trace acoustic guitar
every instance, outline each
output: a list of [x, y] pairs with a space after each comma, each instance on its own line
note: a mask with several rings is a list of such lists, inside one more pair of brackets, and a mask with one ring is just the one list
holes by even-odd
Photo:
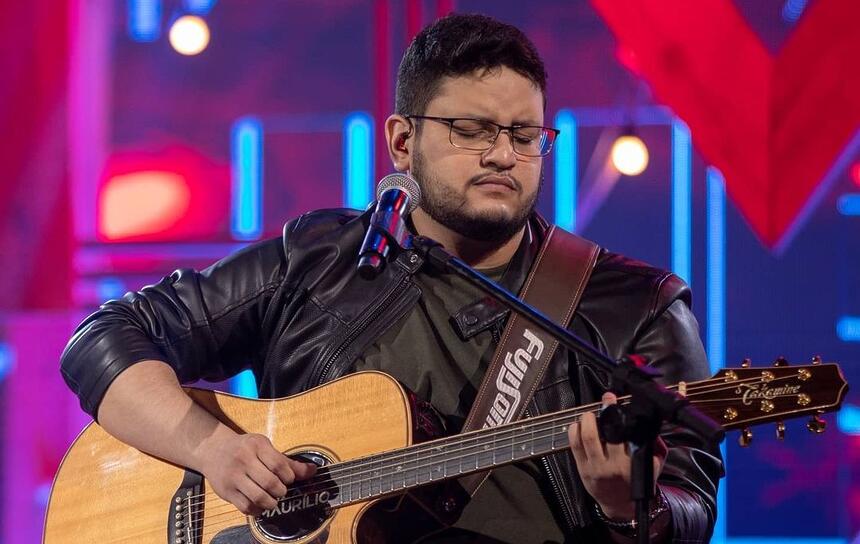
[[[187, 394], [235, 431], [264, 434], [283, 453], [314, 462], [320, 467], [313, 478], [292, 485], [277, 507], [258, 516], [246, 516], [209, 489], [202, 475], [141, 452], [108, 435], [97, 423], [88, 424], [66, 454], [55, 477], [47, 509], [43, 538], [44, 544], [79, 543], [189, 544], [250, 543], [282, 544], [379, 542], [385, 533], [389, 541], [402, 542], [412, 524], [399, 522], [398, 511], [408, 509], [404, 497], [420, 497], [423, 490], [439, 490], [408, 503], [442, 524], [458, 498], [452, 490], [457, 477], [569, 449], [567, 427], [584, 414], [599, 410], [600, 404], [585, 405], [500, 426], [418, 443], [415, 418], [425, 427], [428, 422], [417, 414], [414, 400], [393, 377], [377, 372], [359, 372], [291, 397], [271, 400], [255, 400], [207, 390], [189, 389]], [[808, 366], [784, 366], [781, 358], [775, 367], [723, 369], [708, 380], [679, 384], [671, 387], [727, 430], [742, 429], [740, 440], [746, 445], [753, 436], [748, 426], [777, 421], [777, 436], [784, 437], [783, 420], [811, 414], [807, 427], [815, 433], [825, 430], [821, 414], [839, 409], [848, 386], [837, 364], [822, 364], [818, 358]]]

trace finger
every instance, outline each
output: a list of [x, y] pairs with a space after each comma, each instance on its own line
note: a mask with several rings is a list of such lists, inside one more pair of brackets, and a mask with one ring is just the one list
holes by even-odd
[[312, 477], [316, 472], [317, 466], [313, 463], [304, 462], [288, 458], [286, 458], [290, 467], [294, 473], [297, 480], [303, 480]]
[[[627, 443], [612, 444], [614, 443], [604, 442], [604, 449], [607, 459], [614, 462], [629, 461], [629, 449]], [[610, 392], [605, 392], [602, 396], [602, 406], [605, 408], [611, 405], [617, 404], [617, 399], [616, 395]]]
[[590, 462], [601, 461], [605, 461], [607, 455], [603, 443], [600, 439], [597, 427], [596, 418], [593, 413], [587, 413], [580, 419], [580, 437], [584, 451]]
[[570, 451], [573, 452], [573, 458], [576, 462], [576, 466], [582, 469], [588, 462], [588, 456], [585, 452], [585, 449], [582, 445], [582, 433], [579, 427], [579, 421], [574, 421], [567, 430], [567, 439], [570, 444]]
[[[250, 477], [247, 476], [237, 483], [237, 490], [249, 500], [253, 508], [260, 509], [260, 511], [274, 509], [277, 505], [277, 500], [259, 485]], [[261, 512], [255, 512], [256, 515]]]
[[[285, 496], [287, 492], [287, 487], [285, 483], [281, 481], [280, 477], [274, 473], [260, 460], [256, 460], [245, 467], [245, 472], [248, 478], [251, 480], [269, 496], [274, 500]], [[248, 497], [253, 500], [255, 497]], [[257, 505], [262, 505], [254, 501]], [[274, 508], [274, 504], [270, 508]]]
[[289, 485], [293, 483], [296, 478], [295, 472], [289, 459], [284, 455], [272, 447], [262, 448], [257, 453], [258, 458], [266, 467], [270, 471], [276, 475], [284, 485]]

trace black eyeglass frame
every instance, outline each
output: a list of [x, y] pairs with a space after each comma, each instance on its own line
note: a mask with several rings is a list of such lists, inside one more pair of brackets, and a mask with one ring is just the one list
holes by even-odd
[[[551, 152], [555, 140], [561, 132], [559, 129], [537, 125], [514, 125], [506, 126], [486, 119], [466, 117], [444, 117], [417, 115], [403, 115], [408, 119], [425, 119], [444, 123], [449, 125], [449, 142], [453, 146], [459, 149], [464, 149], [472, 151], [486, 151], [492, 148], [495, 144], [503, 130], [507, 130], [511, 137], [512, 147], [515, 153], [522, 156], [534, 158], [547, 156]], [[490, 143], [488, 147], [482, 149], [465, 147], [455, 144], [452, 137], [453, 125], [455, 121], [475, 121], [495, 126], [497, 128], [497, 132]], [[545, 153], [536, 155], [524, 153], [517, 150], [517, 146], [513, 131], [521, 128], [537, 128], [553, 134], [552, 138]]]

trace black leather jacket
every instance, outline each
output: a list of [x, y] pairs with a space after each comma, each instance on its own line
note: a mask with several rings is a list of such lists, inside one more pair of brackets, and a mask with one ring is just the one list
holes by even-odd
[[[291, 395], [349, 372], [355, 357], [414, 306], [421, 294], [412, 277], [423, 264], [420, 255], [403, 251], [375, 281], [362, 280], [355, 272], [356, 255], [370, 216], [349, 210], [326, 210], [307, 214], [285, 225], [283, 237], [252, 245], [200, 272], [180, 269], [157, 284], [106, 303], [80, 325], [62, 356], [62, 376], [80, 399], [83, 409], [95, 417], [106, 389], [117, 375], [139, 360], [156, 359], [170, 362], [182, 383], [198, 380], [220, 381], [250, 366], [256, 375], [261, 398]], [[662, 372], [665, 384], [708, 378], [708, 366], [691, 310], [689, 288], [676, 276], [603, 250], [570, 328], [614, 359], [631, 352], [641, 354]], [[662, 436], [671, 449], [659, 481], [671, 507], [673, 542], [707, 542], [715, 522], [717, 482], [723, 471], [718, 449], [708, 449], [693, 433], [667, 426]], [[559, 348], [528, 408], [530, 416], [599, 400], [608, 383], [607, 376]], [[606, 539], [605, 529], [593, 516], [593, 502], [582, 486], [570, 453], [541, 458], [556, 508], [554, 514], [573, 541], [589, 542]], [[511, 266], [524, 278], [547, 225], [537, 214], [530, 220], [531, 239], [522, 244]]]

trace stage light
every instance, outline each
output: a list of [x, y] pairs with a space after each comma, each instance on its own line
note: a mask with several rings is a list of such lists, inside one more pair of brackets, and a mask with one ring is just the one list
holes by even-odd
[[177, 19], [170, 28], [169, 35], [169, 40], [172, 47], [181, 54], [190, 56], [199, 54], [208, 46], [210, 39], [210, 32], [205, 20], [200, 17], [192, 15], [186, 15]]
[[173, 226], [188, 212], [191, 194], [184, 177], [171, 172], [155, 171], [143, 171], [112, 177], [100, 192], [98, 230], [101, 236], [109, 240], [124, 239], [164, 232]]
[[642, 140], [638, 137], [628, 133], [618, 138], [613, 145], [610, 154], [611, 160], [614, 167], [623, 174], [630, 176], [635, 176], [640, 174], [648, 167], [649, 156], [647, 148]]

